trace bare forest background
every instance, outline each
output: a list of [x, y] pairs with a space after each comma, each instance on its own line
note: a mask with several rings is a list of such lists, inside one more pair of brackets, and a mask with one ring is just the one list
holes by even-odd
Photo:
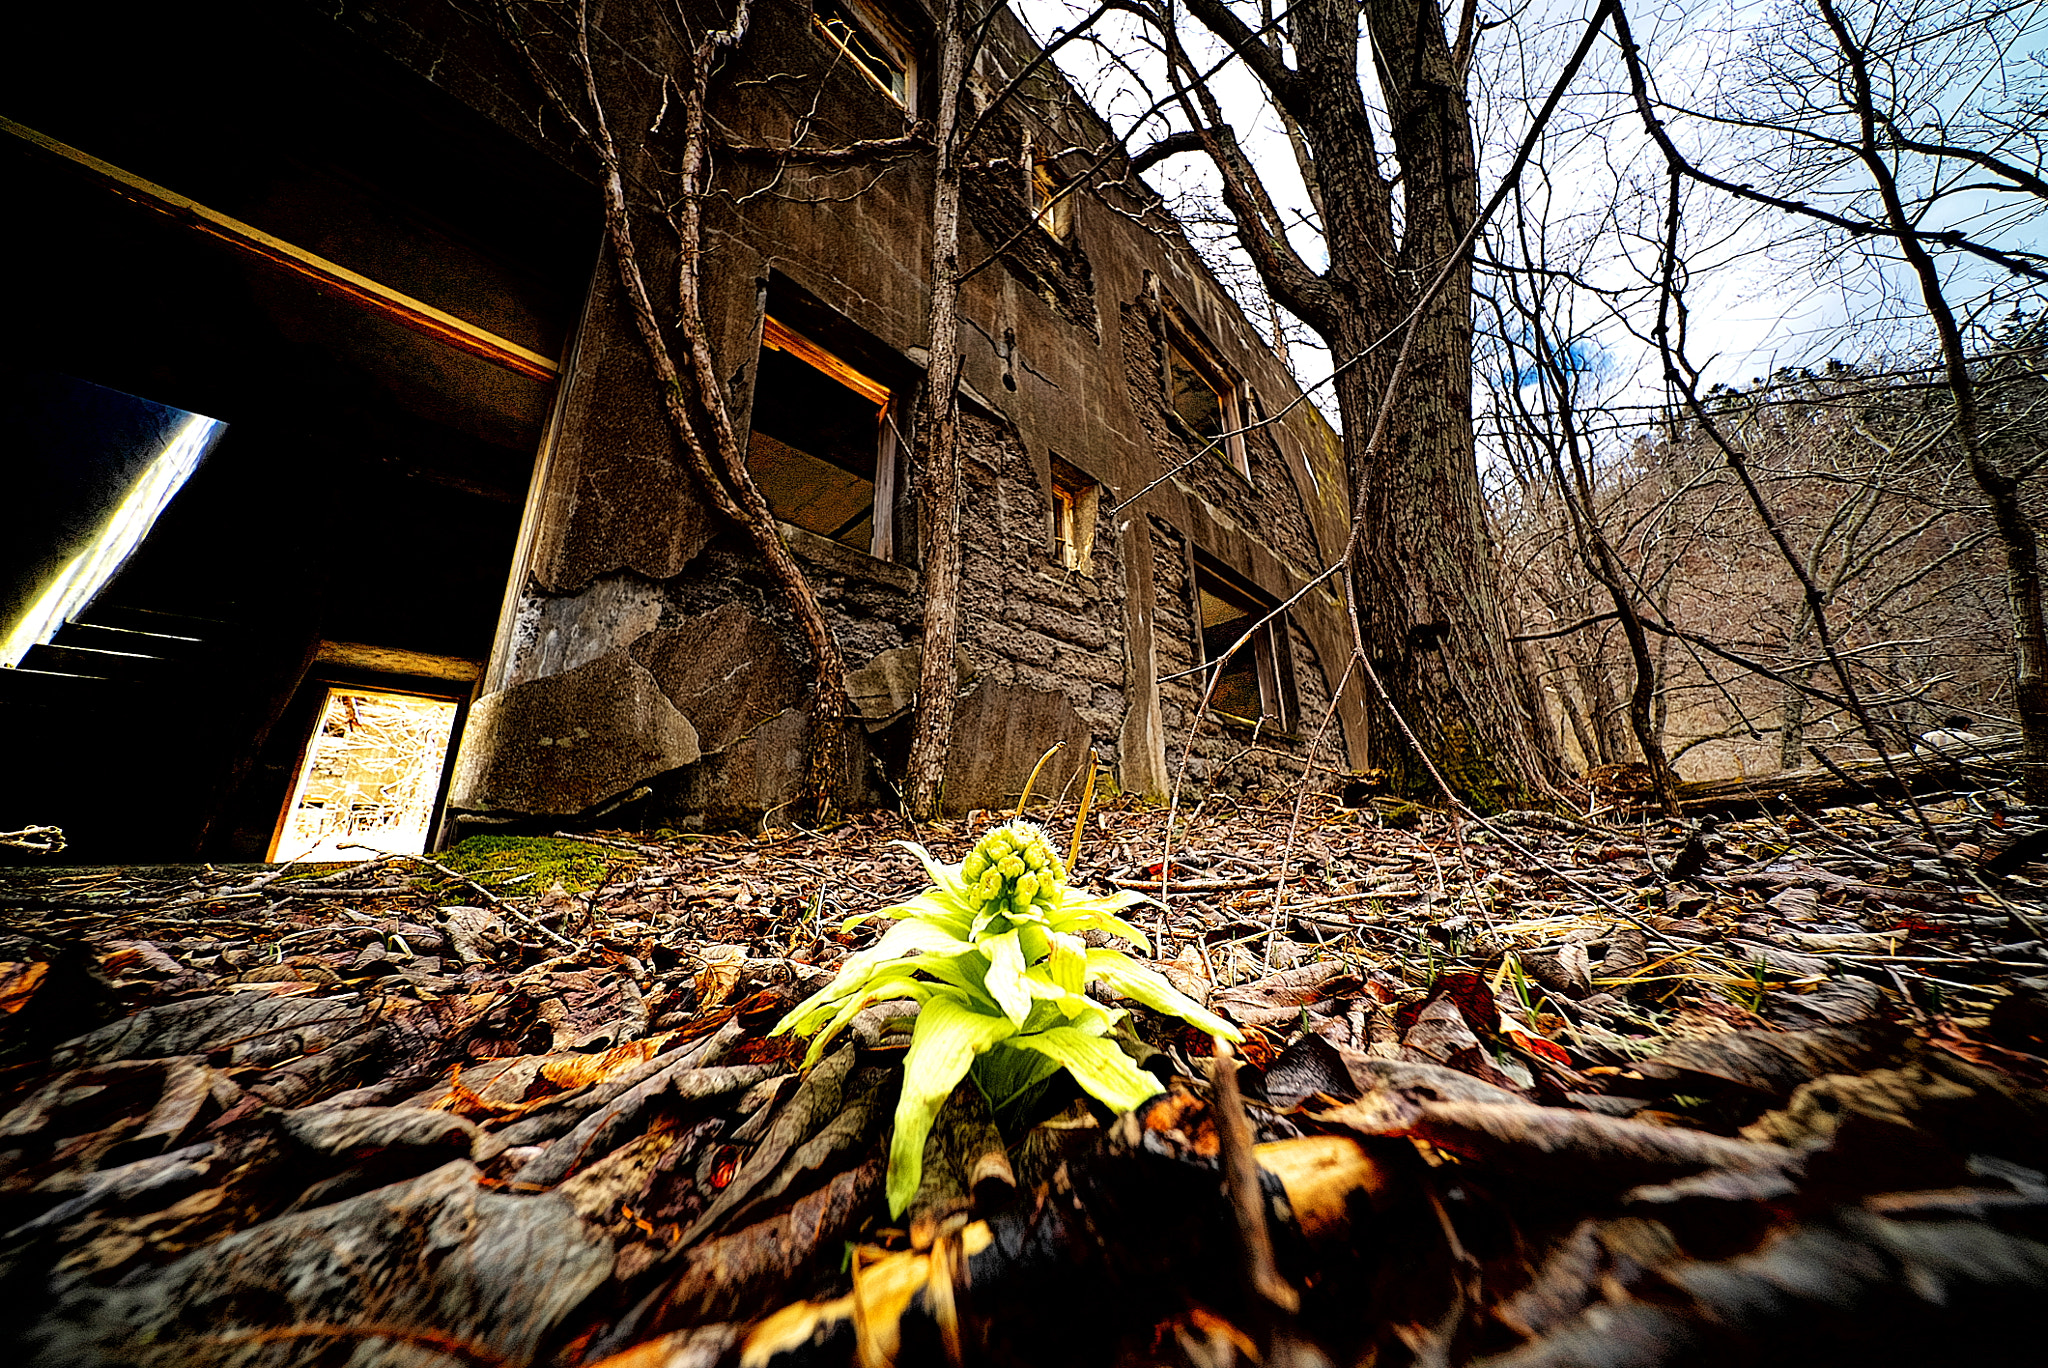
[[[1793, 370], [1707, 396], [1707, 408], [1745, 452], [1770, 510], [1801, 558], [1795, 568], [1760, 530], [1758, 516], [1704, 425], [1682, 417], [1637, 435], [1587, 474], [1587, 499], [1554, 481], [1555, 442], [1540, 400], [1499, 385], [1491, 417], [1503, 455], [1493, 504], [1522, 645], [1575, 761], [1588, 768], [1640, 761], [1627, 714], [1634, 665], [1608, 588], [1582, 551], [1577, 519], [1598, 524], [1614, 548], [1627, 593], [1652, 629], [1652, 736], [1683, 780], [1710, 780], [1812, 768], [1811, 747], [1867, 756], [1874, 747], [1832, 680], [1800, 572], [1816, 589], [1835, 630], [1834, 652], [1856, 682], [1884, 748], [1899, 754], [1925, 748], [1930, 732], [2002, 733], [2014, 729], [2009, 617], [1996, 532], [1950, 433], [1952, 409], [1937, 369], [1875, 362]], [[2011, 351], [1978, 360], [2002, 437], [2040, 450], [2048, 414], [2040, 344], [2013, 331]], [[2045, 512], [2038, 487], [2027, 490], [2027, 517], [2038, 526]], [[1555, 378], [1570, 403], [1579, 372]]]

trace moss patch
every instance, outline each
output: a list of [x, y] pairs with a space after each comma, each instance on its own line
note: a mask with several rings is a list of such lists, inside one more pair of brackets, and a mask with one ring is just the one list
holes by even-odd
[[644, 861], [628, 852], [561, 838], [478, 835], [469, 837], [435, 858], [441, 863], [493, 889], [524, 894], [542, 894], [559, 881], [568, 892], [583, 892], [601, 884], [613, 870], [635, 868]]

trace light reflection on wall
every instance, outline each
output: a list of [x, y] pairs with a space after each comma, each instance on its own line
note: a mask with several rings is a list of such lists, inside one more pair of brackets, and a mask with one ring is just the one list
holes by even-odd
[[0, 668], [15, 668], [33, 647], [48, 641], [93, 599], [142, 543], [174, 496], [188, 480], [227, 425], [220, 421], [193, 413], [171, 431], [167, 441], [100, 526], [90, 543], [63, 568], [0, 641]]

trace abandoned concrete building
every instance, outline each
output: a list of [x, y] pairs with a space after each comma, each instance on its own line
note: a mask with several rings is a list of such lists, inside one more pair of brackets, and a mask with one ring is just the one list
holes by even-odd
[[[0, 828], [60, 824], [79, 859], [287, 859], [410, 831], [414, 850], [486, 824], [642, 826], [771, 822], [796, 792], [810, 735], [803, 642], [746, 540], [711, 511], [677, 456], [605, 242], [592, 163], [506, 37], [526, 6], [452, 0], [221, 0], [194, 6], [81, 3], [20, 15], [0, 142], [10, 197], [4, 423], [16, 530], [0, 563]], [[1346, 514], [1337, 440], [1123, 160], [1098, 156], [1103, 129], [1047, 66], [989, 112], [965, 185], [964, 292], [961, 700], [946, 802], [955, 810], [1009, 803], [1055, 741], [1037, 790], [1057, 795], [1096, 757], [1126, 792], [1162, 793], [1185, 755], [1198, 782], [1297, 774], [1327, 717], [1318, 763], [1335, 773], [1363, 764], [1363, 728], [1349, 698], [1330, 706], [1349, 640], [1335, 593], [1312, 588], [1221, 669], [1206, 717], [1195, 715], [1222, 650], [1314, 577], [1341, 546]], [[862, 718], [866, 798], [885, 805], [906, 745], [922, 610], [909, 427], [926, 357], [933, 162], [929, 150], [853, 163], [730, 157], [706, 202], [704, 314], [757, 479], [827, 610]], [[750, 30], [713, 86], [712, 127], [736, 141], [900, 139], [934, 100], [933, 19], [919, 0], [754, 0]], [[668, 5], [615, 0], [592, 10], [616, 125], [660, 138], [685, 48]], [[976, 65], [976, 98], [1003, 88], [1039, 49], [1005, 14]], [[681, 12], [720, 22], [726, 8], [685, 0]]]

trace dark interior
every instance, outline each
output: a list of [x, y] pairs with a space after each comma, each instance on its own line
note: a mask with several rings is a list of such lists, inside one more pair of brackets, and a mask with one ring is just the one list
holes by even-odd
[[[112, 192], [101, 177], [0, 133], [0, 165], [14, 205], [4, 224], [9, 326], [0, 337], [0, 369], [15, 392], [32, 376], [66, 376], [225, 421], [226, 431], [134, 557], [90, 607], [0, 679], [0, 830], [39, 822], [63, 827], [80, 862], [262, 858], [316, 697], [326, 682], [396, 685], [457, 698], [470, 691], [459, 671], [422, 678], [322, 660], [322, 643], [346, 642], [480, 667], [490, 648], [527, 484], [554, 387], [419, 333]], [[20, 17], [0, 114], [554, 359], [564, 355], [597, 242], [594, 196], [578, 179], [297, 4], [136, 7], [131, 25], [52, 7]], [[10, 536], [44, 542], [62, 532], [32, 513]]]
[[872, 542], [876, 463], [879, 431], [875, 404], [799, 359], [779, 351], [764, 349], [760, 356], [749, 464], [771, 507], [786, 521], [867, 552]]

